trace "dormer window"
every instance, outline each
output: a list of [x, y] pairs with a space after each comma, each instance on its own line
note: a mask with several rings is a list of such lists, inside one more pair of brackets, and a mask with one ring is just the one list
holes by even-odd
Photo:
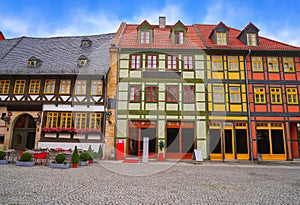
[[141, 31], [140, 34], [140, 43], [143, 44], [150, 44], [150, 31]]
[[257, 42], [256, 33], [247, 33], [247, 45], [250, 46], [257, 46]]
[[178, 21], [173, 27], [172, 25], [171, 32], [171, 36], [173, 44], [177, 44], [182, 45], [186, 43], [186, 37], [187, 29], [188, 29], [182, 22]]
[[92, 41], [91, 40], [87, 38], [83, 38], [81, 41], [81, 47], [89, 47], [91, 45]]
[[182, 31], [179, 31], [175, 32], [175, 44], [184, 44], [184, 32]]
[[30, 68], [36, 67], [40, 65], [41, 64], [41, 60], [36, 58], [35, 56], [31, 56], [28, 60], [27, 66]]
[[217, 32], [216, 35], [216, 39], [217, 45], [227, 45], [227, 33], [225, 32]]
[[146, 20], [142, 22], [137, 28], [138, 40], [138, 44], [145, 45], [150, 44], [152, 43], [153, 33], [153, 28]]
[[86, 65], [87, 63], [88, 58], [86, 56], [82, 55], [78, 58], [78, 63], [77, 61], [78, 65], [79, 66], [81, 67]]

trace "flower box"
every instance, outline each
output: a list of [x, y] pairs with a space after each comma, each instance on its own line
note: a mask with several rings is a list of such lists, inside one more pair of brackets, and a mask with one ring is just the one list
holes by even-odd
[[55, 168], [66, 169], [70, 168], [70, 164], [69, 163], [65, 164], [51, 163], [50, 166], [50, 168]]
[[0, 165], [3, 165], [8, 164], [8, 160], [0, 160]]
[[35, 162], [21, 161], [16, 161], [16, 166], [23, 166], [30, 167], [35, 165]]
[[88, 161], [82, 161], [78, 163], [78, 166], [85, 166], [89, 164]]

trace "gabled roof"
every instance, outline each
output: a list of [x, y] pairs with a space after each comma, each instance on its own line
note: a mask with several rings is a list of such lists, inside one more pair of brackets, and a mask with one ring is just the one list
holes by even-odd
[[144, 20], [137, 28], [137, 30], [144, 26], [145, 24], [148, 28], [153, 29], [152, 25], [146, 20]]
[[219, 24], [216, 25], [213, 30], [211, 30], [209, 37], [211, 37], [215, 31], [219, 30], [220, 29], [225, 29], [227, 31], [230, 29], [221, 21], [220, 20]]
[[[15, 39], [4, 40], [0, 41], [0, 73], [3, 74], [11, 74], [9, 73], [18, 74], [71, 74], [98, 74], [102, 75], [108, 72], [109, 66], [109, 46], [115, 34], [110, 34], [97, 35], [83, 36], [62, 37], [44, 38], [23, 37]], [[41, 65], [33, 70], [29, 70], [27, 66], [28, 60], [32, 55], [43, 62]], [[89, 60], [89, 64], [84, 67], [80, 67], [77, 65], [78, 57], [84, 54]], [[81, 40], [85, 37], [94, 42], [90, 47], [86, 48], [80, 47]]]
[[238, 38], [245, 32], [249, 30], [253, 30], [257, 32], [258, 33], [260, 31], [251, 21], [240, 33], [238, 36]]
[[181, 27], [185, 29], [185, 31], [189, 28], [186, 26], [179, 20], [177, 23], [172, 26], [171, 25], [171, 30], [173, 30], [178, 27]]
[[254, 46], [248, 46], [243, 43], [238, 37], [242, 31], [234, 28], [228, 27], [228, 45], [218, 45], [214, 43], [210, 36], [212, 32], [216, 27], [216, 25], [200, 24], [195, 24], [196, 28], [198, 29], [200, 33], [203, 38], [204, 43], [207, 45], [207, 48], [220, 49], [246, 50], [249, 50], [250, 47], [252, 50], [277, 51], [300, 51], [300, 47], [298, 47], [290, 45], [270, 39], [264, 37], [258, 36], [259, 44], [260, 45]]

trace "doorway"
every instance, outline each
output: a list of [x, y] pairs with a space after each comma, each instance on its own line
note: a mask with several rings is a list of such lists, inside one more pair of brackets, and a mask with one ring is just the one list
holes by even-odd
[[36, 133], [36, 124], [32, 116], [26, 114], [20, 116], [15, 123], [13, 131], [12, 143], [11, 148], [17, 150], [25, 151], [27, 149], [34, 149], [35, 145]]

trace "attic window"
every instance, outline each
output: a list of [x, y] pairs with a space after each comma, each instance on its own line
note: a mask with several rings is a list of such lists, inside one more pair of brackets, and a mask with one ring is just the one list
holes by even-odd
[[257, 40], [256, 35], [258, 34], [254, 33], [247, 33], [247, 45], [250, 46], [257, 46]]
[[31, 56], [28, 60], [27, 66], [30, 68], [36, 67], [40, 65], [41, 64], [41, 60], [36, 58], [35, 56]]
[[82, 66], [81, 67], [86, 65], [87, 63], [88, 58], [86, 56], [82, 55], [78, 58], [78, 63], [77, 61], [78, 66]]
[[91, 45], [92, 41], [91, 40], [87, 38], [83, 38], [81, 41], [81, 47], [89, 47]]
[[216, 35], [216, 39], [217, 45], [227, 45], [227, 33], [225, 32], [217, 32]]

